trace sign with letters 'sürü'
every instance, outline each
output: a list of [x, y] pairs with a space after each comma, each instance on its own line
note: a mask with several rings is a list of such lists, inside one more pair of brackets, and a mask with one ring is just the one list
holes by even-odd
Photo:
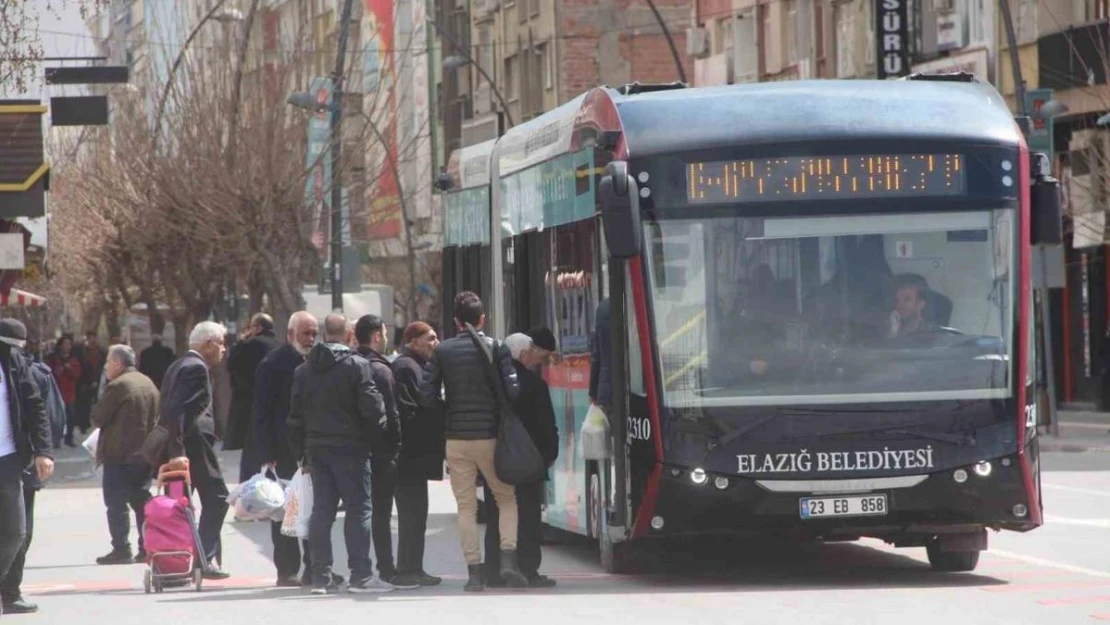
[[875, 32], [877, 78], [883, 79], [904, 77], [910, 73], [910, 42], [908, 30], [908, 21], [907, 0], [874, 0], [876, 21]]

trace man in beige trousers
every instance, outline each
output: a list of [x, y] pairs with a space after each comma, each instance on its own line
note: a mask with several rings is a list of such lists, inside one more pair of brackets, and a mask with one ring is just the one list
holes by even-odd
[[454, 319], [461, 334], [440, 344], [426, 366], [420, 388], [422, 404], [432, 407], [442, 405], [445, 415], [446, 456], [452, 486], [458, 509], [458, 526], [469, 575], [465, 591], [476, 592], [484, 590], [482, 556], [477, 524], [477, 477], [480, 473], [494, 495], [499, 512], [501, 575], [508, 587], [528, 587], [528, 582], [518, 569], [516, 552], [518, 516], [514, 488], [499, 479], [493, 466], [498, 427], [498, 400], [487, 373], [489, 366], [486, 355], [476, 344], [466, 328], [469, 324], [478, 331], [479, 338], [490, 348], [498, 374], [498, 383], [502, 383], [508, 398], [514, 401], [520, 391], [509, 348], [480, 333], [486, 320], [481, 299], [473, 292], [462, 292], [454, 299]]

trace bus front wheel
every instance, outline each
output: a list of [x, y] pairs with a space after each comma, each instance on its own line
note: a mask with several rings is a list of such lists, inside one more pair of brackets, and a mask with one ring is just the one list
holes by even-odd
[[933, 569], [937, 571], [948, 572], [966, 572], [973, 571], [977, 566], [981, 552], [977, 550], [969, 551], [944, 551], [936, 540], [929, 542], [926, 546], [928, 559]]

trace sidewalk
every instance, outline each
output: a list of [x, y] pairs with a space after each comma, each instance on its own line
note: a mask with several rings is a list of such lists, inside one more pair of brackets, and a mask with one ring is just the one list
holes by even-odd
[[1052, 452], [1110, 452], [1110, 413], [1088, 410], [1060, 409], [1056, 412], [1059, 423], [1059, 436], [1052, 436], [1046, 433], [1040, 435], [1040, 450]]

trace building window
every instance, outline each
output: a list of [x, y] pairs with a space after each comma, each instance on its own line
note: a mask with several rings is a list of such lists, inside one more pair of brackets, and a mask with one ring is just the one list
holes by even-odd
[[834, 5], [836, 25], [836, 36], [835, 41], [836, 49], [837, 77], [843, 78], [854, 77], [858, 74], [855, 66], [856, 40], [856, 23], [855, 6], [848, 4]]
[[786, 65], [792, 65], [797, 63], [800, 57], [800, 49], [798, 39], [798, 29], [799, 13], [798, 0], [785, 0], [783, 8], [786, 18], [783, 30], [784, 46], [786, 54]]
[[732, 48], [735, 83], [755, 82], [758, 80], [759, 64], [759, 49], [755, 8], [750, 8], [739, 13], [732, 26], [733, 43]]
[[1038, 27], [1037, 20], [1039, 11], [1037, 0], [1019, 0], [1018, 4], [1017, 29], [1017, 36], [1019, 45], [1023, 44], [1036, 42], [1038, 35]]
[[538, 52], [540, 59], [540, 66], [539, 68], [543, 75], [543, 88], [546, 90], [554, 88], [554, 75], [555, 71], [554, 62], [554, 55], [550, 45], [544, 44], [539, 45]]
[[505, 94], [509, 101], [514, 101], [519, 99], [518, 79], [519, 65], [519, 60], [518, 55], [514, 55], [505, 59], [504, 78]]
[[479, 27], [478, 34], [478, 49], [477, 56], [480, 66], [486, 71], [491, 73], [494, 68], [494, 46], [491, 40], [491, 27], [487, 24]]
[[1086, 12], [1086, 21], [1106, 20], [1110, 15], [1110, 0], [1086, 0], [1085, 6]]

